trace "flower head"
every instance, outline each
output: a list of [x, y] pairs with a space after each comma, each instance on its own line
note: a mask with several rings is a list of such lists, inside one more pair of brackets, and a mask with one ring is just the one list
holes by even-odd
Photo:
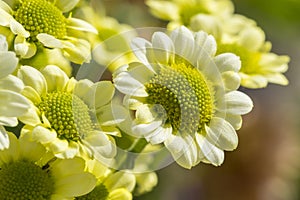
[[29, 112], [19, 118], [26, 126], [22, 129], [22, 134], [30, 134], [33, 139], [39, 141], [52, 151], [57, 157], [64, 158], [71, 158], [77, 155], [81, 155], [109, 158], [114, 156], [115, 152], [115, 147], [113, 138], [108, 135], [119, 135], [118, 129], [113, 126], [122, 119], [113, 118], [112, 112], [119, 113], [118, 117], [122, 117], [122, 110], [118, 110], [120, 107], [113, 107], [110, 102], [114, 94], [114, 88], [111, 82], [107, 81], [93, 83], [88, 80], [77, 81], [73, 78], [69, 79], [64, 72], [55, 66], [47, 66], [41, 72], [29, 66], [22, 66], [18, 72], [18, 75], [25, 85], [23, 93], [31, 102], [31, 107]]
[[82, 195], [88, 193], [95, 187], [96, 181], [95, 177], [91, 174], [84, 171], [85, 167], [85, 163], [83, 159], [79, 158], [67, 159], [63, 160], [59, 159], [52, 159], [51, 153], [47, 152], [45, 148], [41, 144], [30, 141], [28, 137], [22, 137], [18, 140], [13, 133], [8, 133], [10, 141], [10, 148], [0, 151], [0, 191], [1, 197], [8, 197], [11, 199], [47, 199], [51, 200], [72, 199], [76, 196]]
[[240, 115], [248, 113], [252, 108], [252, 100], [242, 92], [234, 91], [239, 87], [240, 81], [238, 74], [240, 67], [240, 60], [234, 54], [226, 53], [215, 56], [216, 50], [216, 43], [213, 37], [203, 32], [198, 32], [194, 34], [185, 27], [180, 27], [172, 32], [170, 37], [162, 32], [157, 32], [153, 34], [151, 43], [141, 38], [136, 38], [133, 42], [132, 47], [135, 54], [142, 64], [133, 63], [118, 70], [114, 75], [114, 82], [117, 89], [126, 95], [124, 100], [131, 110], [135, 110], [135, 118], [132, 130], [135, 135], [145, 137], [150, 143], [155, 144], [163, 143], [181, 166], [189, 168], [202, 161], [211, 163], [218, 166], [223, 162], [224, 156], [223, 150], [232, 150], [236, 148], [238, 140], [235, 130], [240, 128], [242, 120]]
[[0, 2], [0, 15], [2, 20], [0, 22], [1, 26], [9, 27], [10, 29], [16, 36], [14, 43], [14, 47], [17, 54], [24, 58], [30, 58], [36, 54], [37, 48], [42, 45], [51, 48], [58, 48], [62, 50], [65, 57], [76, 63], [82, 63], [89, 60], [90, 45], [86, 40], [82, 39], [76, 38], [76, 34], [71, 33], [72, 30], [76, 30], [97, 33], [96, 29], [85, 21], [79, 19], [73, 18], [70, 16], [66, 18], [63, 14], [73, 9], [79, 1], [65, 1], [59, 0], [54, 2], [45, 0], [33, 0], [15, 1], [14, 10], [2, 0]]
[[189, 26], [193, 17], [198, 14], [201, 13], [207, 14], [215, 16], [225, 16], [232, 13], [234, 9], [234, 7], [231, 1], [227, 0], [217, 1], [219, 0], [192, 0], [188, 1], [182, 0], [147, 0], [147, 4], [150, 8], [151, 13], [155, 16], [161, 19], [166, 20], [171, 22], [168, 26], [169, 28], [176, 27], [182, 25]]
[[265, 32], [259, 27], [258, 27], [254, 21], [240, 15], [233, 15], [233, 16], [222, 22], [220, 38], [218, 41], [219, 48], [217, 53], [232, 52], [240, 57], [242, 64], [239, 74], [241, 78], [241, 85], [250, 88], [261, 88], [266, 87], [268, 83], [284, 85], [288, 85], [288, 79], [282, 74], [288, 70], [289, 56], [281, 56], [271, 52], [271, 43], [265, 40]]

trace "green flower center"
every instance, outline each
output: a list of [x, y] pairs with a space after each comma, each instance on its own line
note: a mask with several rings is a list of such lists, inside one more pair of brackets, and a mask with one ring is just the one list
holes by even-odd
[[26, 30], [30, 32], [31, 38], [33, 41], [37, 41], [36, 36], [40, 33], [46, 33], [54, 36], [59, 39], [63, 38], [67, 34], [66, 27], [66, 19], [63, 15], [61, 10], [60, 10], [54, 5], [50, 2], [46, 0], [23, 0], [18, 8], [14, 13], [14, 17], [17, 21], [23, 25]]
[[49, 171], [45, 170], [31, 162], [27, 161], [19, 161], [4, 165], [0, 170], [0, 199], [7, 199], [30, 200], [28, 199], [37, 200], [37, 199], [44, 200], [50, 200], [52, 194], [54, 194], [54, 180]]
[[258, 73], [259, 69], [260, 69], [259, 64], [259, 62], [261, 58], [261, 54], [258, 52], [249, 51], [248, 49], [242, 46], [235, 44], [220, 44], [222, 45], [218, 45], [218, 50], [217, 54], [225, 53], [227, 52], [231, 52], [235, 54], [240, 57], [242, 64], [240, 71], [241, 72], [248, 74], [254, 74]]
[[162, 106], [154, 106], [154, 109], [158, 115], [160, 115], [166, 119], [165, 123], [172, 125], [174, 135], [178, 131], [192, 134], [202, 129], [204, 125], [209, 123], [212, 117], [213, 111], [213, 97], [208, 83], [202, 74], [195, 68], [185, 62], [178, 62], [180, 63], [175, 63], [168, 67], [162, 68], [160, 72], [151, 79], [149, 83], [145, 85], [148, 96], [146, 101], [150, 104], [158, 104]]
[[48, 93], [46, 96], [42, 97], [42, 100], [38, 107], [42, 114], [44, 114], [50, 123], [52, 128], [56, 131], [60, 139], [66, 139], [69, 141], [77, 141], [84, 138], [85, 133], [92, 130], [96, 127], [95, 123], [92, 123], [92, 120], [88, 106], [77, 96], [69, 93], [55, 91], [57, 92]]
[[108, 190], [106, 188], [103, 184], [99, 184], [101, 185], [96, 186], [91, 192], [83, 196], [77, 197], [74, 199], [79, 200], [106, 200], [109, 194]]

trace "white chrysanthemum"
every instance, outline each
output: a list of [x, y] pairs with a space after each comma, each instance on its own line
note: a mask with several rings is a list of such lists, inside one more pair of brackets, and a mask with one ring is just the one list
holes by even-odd
[[[69, 79], [62, 70], [55, 66], [46, 66], [41, 72], [29, 66], [22, 66], [18, 72], [18, 75], [25, 85], [23, 93], [31, 102], [31, 107], [29, 112], [19, 118], [26, 126], [22, 129], [22, 134], [31, 134], [33, 139], [39, 141], [50, 149], [58, 158], [70, 158], [80, 154], [102, 158], [110, 158], [114, 156], [116, 151], [113, 138], [108, 135], [119, 135], [119, 130], [113, 126], [123, 119], [121, 107], [111, 105], [111, 100], [114, 94], [114, 87], [111, 82], [105, 81], [94, 83], [88, 80], [83, 80], [77, 81], [73, 78]], [[117, 113], [119, 118], [114, 117], [113, 112]]]
[[238, 143], [238, 138], [235, 130], [241, 127], [242, 119], [240, 115], [248, 113], [252, 108], [252, 101], [247, 95], [236, 90], [240, 84], [240, 78], [238, 74], [240, 67], [240, 59], [232, 53], [226, 53], [215, 56], [216, 50], [216, 43], [213, 37], [203, 32], [198, 32], [194, 34], [185, 27], [180, 27], [172, 32], [170, 37], [162, 32], [157, 32], [153, 34], [151, 43], [141, 38], [136, 38], [132, 44], [133, 51], [142, 64], [133, 63], [118, 70], [114, 75], [114, 82], [117, 89], [126, 95], [124, 100], [131, 110], [135, 110], [135, 120], [132, 130], [135, 135], [145, 137], [150, 143], [155, 144], [163, 143], [172, 154], [176, 161], [183, 167], [190, 168], [201, 161], [219, 165], [224, 161], [224, 150], [232, 150], [236, 148]]
[[30, 0], [14, 1], [12, 5], [13, 9], [6, 3], [2, 0], [0, 0], [0, 26], [9, 27], [12, 33], [16, 35], [14, 46], [16, 53], [23, 58], [29, 58], [35, 55], [38, 47], [41, 43], [46, 47], [53, 48], [58, 48], [62, 50], [65, 57], [76, 63], [82, 63], [90, 60], [90, 44], [86, 40], [77, 38], [76, 31], [83, 31], [97, 33], [97, 30], [90, 24], [82, 20], [70, 16], [66, 18], [63, 14], [69, 12], [78, 4], [79, 0], [71, 1], [58, 0], [53, 2], [45, 0]]
[[6, 39], [3, 35], [0, 35], [0, 68], [1, 72], [0, 77], [0, 150], [8, 147], [9, 143], [7, 135], [5, 129], [1, 126], [16, 126], [18, 123], [17, 117], [25, 113], [29, 108], [29, 103], [25, 97], [20, 94], [24, 86], [21, 80], [11, 74], [16, 68], [18, 63], [18, 59], [14, 52], [8, 51], [8, 47]]
[[33, 142], [27, 137], [22, 137], [18, 140], [13, 133], [8, 133], [11, 144], [9, 148], [4, 150], [0, 151], [0, 189], [1, 199], [25, 199], [66, 200], [72, 200], [76, 196], [83, 195], [93, 190], [96, 184], [96, 179], [91, 173], [85, 172], [85, 163], [83, 159], [77, 157], [72, 159], [55, 159], [52, 154], [48, 152], [40, 143]]

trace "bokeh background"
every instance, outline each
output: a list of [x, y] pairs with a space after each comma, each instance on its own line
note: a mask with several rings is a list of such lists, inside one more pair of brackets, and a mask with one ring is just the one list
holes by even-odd
[[[272, 42], [273, 46], [272, 51], [281, 55], [288, 55], [292, 58], [286, 75], [291, 83], [287, 86], [281, 86], [270, 84], [266, 89], [248, 90], [240, 88], [253, 99], [255, 107], [251, 113], [243, 117], [244, 121], [242, 129], [238, 131], [239, 139], [239, 145], [236, 151], [226, 153], [224, 164], [220, 167], [214, 167], [210, 165], [201, 164], [191, 170], [182, 169], [175, 163], [158, 171], [159, 182], [152, 192], [136, 198], [136, 200], [252, 200], [300, 200], [300, 104], [300, 65], [300, 15], [300, 0], [233, 0], [235, 7], [235, 12], [256, 20], [258, 25], [264, 29], [268, 40]], [[146, 27], [165, 27], [166, 23], [151, 16], [143, 0], [104, 0], [101, 4], [107, 15], [117, 18], [119, 22], [129, 24], [135, 28]]]

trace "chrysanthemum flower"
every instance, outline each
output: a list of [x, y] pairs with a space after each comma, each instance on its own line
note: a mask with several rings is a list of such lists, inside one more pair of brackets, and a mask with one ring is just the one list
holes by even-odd
[[172, 32], [170, 37], [161, 32], [154, 33], [152, 37], [152, 44], [141, 38], [137, 38], [132, 42], [133, 51], [142, 64], [134, 63], [119, 69], [114, 75], [114, 82], [117, 89], [126, 95], [124, 99], [129, 108], [136, 111], [134, 124], [132, 130], [135, 135], [145, 137], [150, 143], [155, 144], [163, 143], [180, 165], [189, 169], [201, 161], [219, 165], [224, 161], [224, 150], [232, 150], [236, 148], [238, 143], [238, 139], [235, 129], [240, 129], [242, 120], [240, 115], [248, 113], [252, 108], [252, 100], [242, 92], [236, 91], [240, 84], [240, 79], [237, 72], [240, 68], [240, 60], [234, 54], [226, 53], [215, 56], [216, 50], [216, 43], [213, 37], [203, 32], [198, 32], [194, 34], [185, 27], [181, 27]]
[[74, 198], [77, 200], [132, 200], [132, 195], [131, 193], [135, 186], [135, 177], [133, 174], [120, 171], [115, 172], [102, 165], [102, 164], [95, 160], [88, 160], [87, 163], [87, 168], [89, 172], [93, 173], [96, 177], [98, 181], [96, 187], [89, 193], [85, 195]]
[[192, 17], [200, 13], [202, 13], [217, 16], [226, 16], [229, 14], [233, 13], [234, 7], [230, 0], [221, 0], [223, 1], [215, 0], [192, 0], [188, 1], [184, 0], [147, 0], [146, 3], [150, 8], [151, 13], [155, 16], [163, 20], [172, 21], [168, 24], [168, 28], [172, 29], [181, 25], [189, 26], [191, 22]]
[[[73, 78], [69, 79], [64, 72], [55, 66], [46, 66], [41, 72], [29, 66], [22, 66], [18, 72], [18, 75], [25, 85], [23, 93], [31, 102], [31, 108], [27, 113], [19, 118], [26, 126], [22, 129], [22, 134], [30, 134], [33, 139], [39, 141], [50, 149], [58, 158], [70, 158], [80, 154], [90, 156], [109, 158], [115, 156], [115, 147], [113, 138], [107, 134], [118, 135], [118, 129], [113, 126], [120, 121], [122, 116], [118, 106], [114, 107], [110, 103], [114, 93], [114, 87], [111, 82], [105, 81], [94, 83], [88, 80], [77, 81]], [[113, 112], [119, 114], [114, 118]]]
[[86, 40], [77, 38], [76, 35], [76, 31], [83, 31], [97, 33], [97, 30], [90, 24], [82, 20], [74, 18], [72, 18], [70, 14], [67, 18], [63, 15], [71, 10], [76, 6], [79, 1], [67, 1], [59, 0], [55, 1], [41, 0], [31, 0], [13, 1], [12, 9], [8, 4], [1, 0], [0, 3], [0, 25], [2, 26], [9, 27], [12, 32], [16, 35], [14, 42], [14, 48], [17, 54], [24, 58], [29, 58], [35, 55], [38, 46], [42, 45], [51, 48], [58, 48], [62, 50], [65, 57], [76, 63], [82, 63], [90, 59], [90, 44]]
[[84, 160], [80, 158], [66, 159], [51, 159], [53, 158], [40, 143], [29, 141], [28, 137], [22, 137], [18, 140], [14, 134], [8, 133], [10, 141], [10, 148], [0, 151], [0, 193], [1, 199], [38, 199], [53, 200], [72, 199], [76, 196], [83, 195], [91, 191], [95, 187], [96, 181], [95, 177], [91, 173], [85, 172], [85, 164]]
[[16, 126], [18, 123], [17, 117], [25, 113], [29, 108], [29, 101], [23, 96], [20, 93], [24, 87], [24, 86], [21, 80], [11, 74], [16, 68], [18, 63], [18, 59], [14, 52], [8, 51], [8, 47], [6, 39], [3, 35], [0, 35], [0, 68], [1, 72], [0, 77], [0, 150], [8, 147], [9, 143], [7, 135], [5, 129], [1, 126]]
[[288, 85], [288, 80], [282, 73], [286, 72], [288, 68], [289, 56], [280, 56], [274, 53], [270, 52], [271, 48], [271, 43], [265, 40], [265, 32], [252, 20], [240, 15], [233, 15], [233, 16], [221, 22], [221, 31], [220, 38], [218, 42], [218, 53], [228, 52], [232, 52], [240, 57], [242, 64], [239, 74], [241, 78], [241, 85], [250, 88], [261, 88], [266, 87], [268, 83], [272, 83], [282, 85]]

